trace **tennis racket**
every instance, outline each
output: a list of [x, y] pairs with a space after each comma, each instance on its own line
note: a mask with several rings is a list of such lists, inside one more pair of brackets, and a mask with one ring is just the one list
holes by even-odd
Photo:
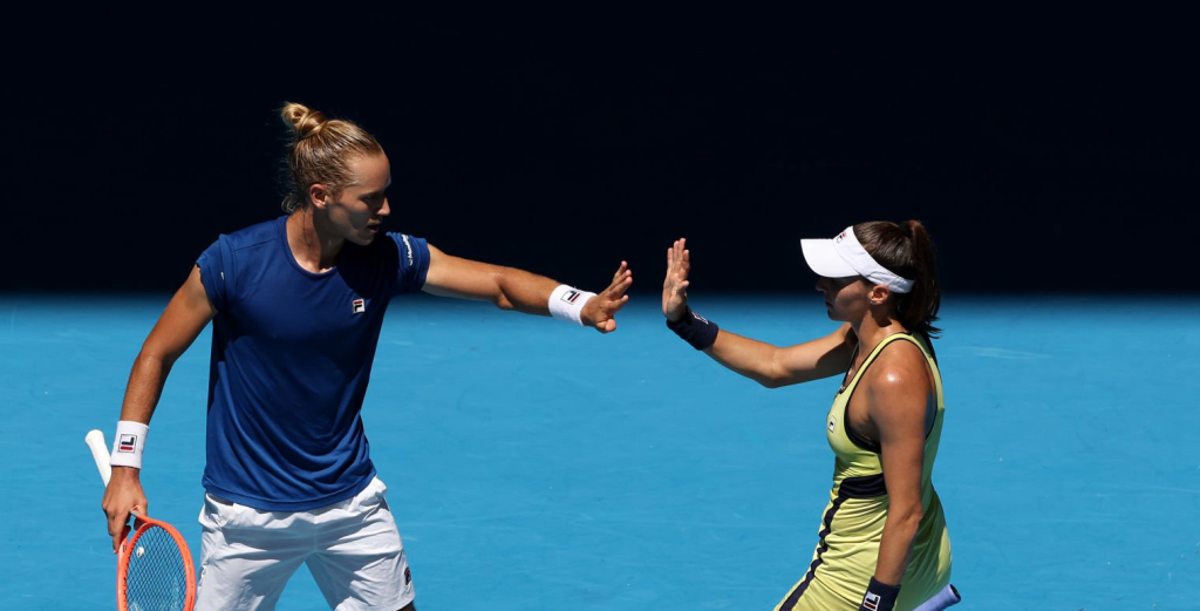
[[[134, 514], [135, 520], [133, 532], [121, 545], [118, 555], [117, 586], [117, 611], [192, 611], [196, 593], [195, 578], [191, 554], [184, 539], [172, 525], [143, 515]], [[101, 430], [90, 430], [84, 439], [91, 450], [95, 463], [106, 486], [111, 476], [108, 448]]]

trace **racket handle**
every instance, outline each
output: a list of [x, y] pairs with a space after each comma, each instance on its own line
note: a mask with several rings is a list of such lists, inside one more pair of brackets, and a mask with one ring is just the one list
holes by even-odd
[[105, 442], [104, 433], [98, 429], [93, 429], [86, 434], [85, 441], [90, 449], [97, 468], [102, 479], [107, 488], [111, 475], [110, 457], [109, 450]]

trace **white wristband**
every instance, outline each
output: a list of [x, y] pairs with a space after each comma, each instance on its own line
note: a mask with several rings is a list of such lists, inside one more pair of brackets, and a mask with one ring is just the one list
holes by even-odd
[[558, 285], [551, 294], [548, 303], [550, 314], [557, 319], [571, 321], [577, 324], [583, 325], [581, 318], [581, 312], [585, 304], [597, 294], [588, 292], [566, 285]]
[[122, 466], [142, 469], [142, 455], [149, 426], [140, 422], [122, 420], [118, 422], [110, 462], [112, 466]]

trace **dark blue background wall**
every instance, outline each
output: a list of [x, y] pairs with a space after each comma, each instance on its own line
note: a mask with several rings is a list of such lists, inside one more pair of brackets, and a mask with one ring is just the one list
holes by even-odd
[[175, 18], [147, 28], [110, 14], [80, 17], [45, 41], [54, 53], [6, 43], [13, 59], [5, 126], [10, 144], [4, 158], [11, 198], [5, 206], [3, 290], [171, 290], [183, 280], [196, 256], [218, 235], [279, 213], [275, 175], [284, 132], [275, 109], [292, 100], [360, 123], [379, 137], [394, 162], [390, 228], [426, 237], [449, 253], [528, 268], [575, 284], [600, 288], [622, 258], [633, 264], [638, 288], [653, 296], [661, 279], [663, 252], [674, 237], [687, 236], [693, 248], [695, 290], [804, 290], [812, 283], [797, 254], [798, 237], [829, 237], [850, 223], [874, 219], [922, 219], [939, 246], [947, 291], [1191, 291], [1198, 157], [1195, 151], [1194, 49], [1185, 37], [1116, 20], [1100, 28], [1072, 22], [1039, 30], [988, 29], [987, 17], [977, 15], [953, 28], [891, 29], [885, 16], [871, 25], [769, 15], [694, 19], [494, 14], [440, 18], [378, 13], [378, 8], [345, 15], [303, 15], [309, 25]]

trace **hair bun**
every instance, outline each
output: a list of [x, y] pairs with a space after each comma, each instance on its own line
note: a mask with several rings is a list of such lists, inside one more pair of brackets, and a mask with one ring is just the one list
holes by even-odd
[[298, 140], [302, 140], [311, 136], [318, 132], [326, 124], [326, 118], [324, 114], [298, 103], [288, 102], [281, 111], [282, 119], [292, 130]]

